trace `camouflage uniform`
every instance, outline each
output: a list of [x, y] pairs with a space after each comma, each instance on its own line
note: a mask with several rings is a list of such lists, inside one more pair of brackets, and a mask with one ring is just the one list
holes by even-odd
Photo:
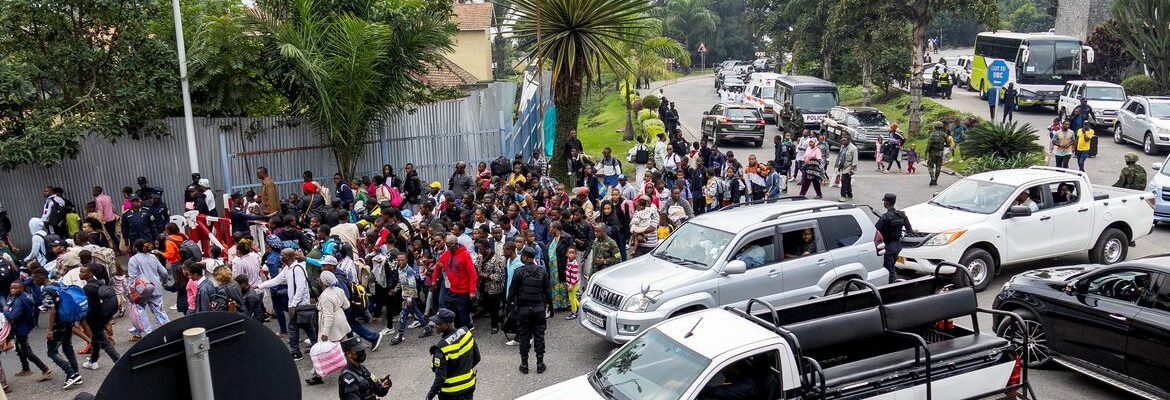
[[936, 186], [943, 162], [943, 155], [944, 151], [948, 146], [947, 134], [942, 123], [937, 121], [932, 126], [927, 146], [927, 164], [930, 177], [930, 186]]
[[1138, 190], [1145, 190], [1147, 178], [1146, 172], [1144, 168], [1136, 164], [1138, 160], [1138, 155], [1132, 151], [1124, 155], [1127, 166], [1121, 170], [1119, 178], [1113, 185], [1114, 187]]
[[794, 138], [798, 135], [802, 134], [805, 128], [804, 119], [802, 114], [799, 108], [793, 107], [790, 116], [789, 122], [790, 126], [790, 130], [793, 134]]

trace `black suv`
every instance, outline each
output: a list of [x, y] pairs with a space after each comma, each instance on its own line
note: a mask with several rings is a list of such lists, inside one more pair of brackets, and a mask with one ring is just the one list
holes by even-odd
[[1026, 321], [1026, 327], [1002, 318], [996, 318], [996, 333], [1008, 339], [1015, 339], [1028, 334], [1035, 346], [1028, 361], [1030, 366], [1039, 367], [1055, 363], [1146, 398], [1170, 399], [1170, 272], [1170, 254], [1106, 266], [1090, 265], [1038, 269], [1017, 275], [1007, 282], [993, 304], [995, 309], [1015, 312]]
[[719, 103], [714, 106], [708, 111], [704, 111], [701, 130], [704, 139], [713, 138], [716, 144], [720, 144], [726, 141], [750, 141], [756, 147], [762, 147], [765, 133], [765, 121], [757, 109], [752, 106], [743, 104]]
[[860, 153], [873, 153], [876, 148], [876, 137], [888, 134], [889, 120], [880, 110], [870, 107], [855, 107], [835, 106], [821, 120], [821, 132], [826, 135], [826, 140], [834, 147], [839, 147], [841, 143], [841, 137], [845, 136], [849, 137]]

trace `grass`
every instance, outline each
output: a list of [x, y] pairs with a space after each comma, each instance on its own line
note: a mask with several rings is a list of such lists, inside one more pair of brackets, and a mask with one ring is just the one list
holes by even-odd
[[[916, 144], [920, 156], [925, 163], [925, 151], [927, 144], [927, 128], [935, 121], [965, 119], [972, 117], [982, 121], [979, 117], [952, 109], [923, 96], [922, 101], [922, 126], [920, 132], [910, 132], [907, 138], [907, 144]], [[908, 111], [910, 100], [909, 93], [896, 89], [885, 91], [875, 87], [871, 102], [871, 106], [883, 112], [891, 122], [896, 122], [903, 131], [907, 130], [909, 118]], [[841, 105], [852, 106], [862, 106], [862, 88], [858, 86], [842, 86], [838, 88]], [[966, 160], [956, 156], [956, 160], [945, 164], [949, 169], [959, 171], [965, 168]]]
[[602, 150], [606, 147], [611, 147], [613, 156], [622, 162], [623, 173], [628, 174], [632, 173], [636, 166], [626, 161], [626, 153], [636, 142], [623, 140], [626, 117], [625, 105], [620, 94], [616, 91], [603, 96], [592, 96], [586, 100], [587, 104], [583, 104], [582, 114], [579, 121], [578, 137], [581, 141], [586, 153], [595, 160], [600, 160], [602, 156]]

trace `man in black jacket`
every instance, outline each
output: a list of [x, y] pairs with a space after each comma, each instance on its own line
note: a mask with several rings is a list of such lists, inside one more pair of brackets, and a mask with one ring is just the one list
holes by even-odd
[[537, 252], [532, 247], [525, 247], [521, 252], [521, 265], [513, 274], [507, 301], [509, 312], [517, 317], [517, 338], [521, 360], [518, 370], [526, 375], [529, 371], [528, 356], [530, 339], [535, 347], [537, 363], [537, 373], [543, 373], [546, 369], [543, 359], [545, 348], [546, 310], [550, 319], [552, 315], [551, 304], [550, 278], [546, 269], [538, 266], [533, 262]]

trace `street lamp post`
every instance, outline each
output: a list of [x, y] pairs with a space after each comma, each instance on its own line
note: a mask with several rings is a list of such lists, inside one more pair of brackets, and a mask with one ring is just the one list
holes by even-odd
[[191, 173], [199, 173], [198, 156], [193, 123], [193, 119], [189, 88], [184, 39], [181, 16], [181, 10], [179, 0], [172, 0], [178, 57], [180, 73], [182, 97], [184, 108], [184, 121], [189, 163]]

